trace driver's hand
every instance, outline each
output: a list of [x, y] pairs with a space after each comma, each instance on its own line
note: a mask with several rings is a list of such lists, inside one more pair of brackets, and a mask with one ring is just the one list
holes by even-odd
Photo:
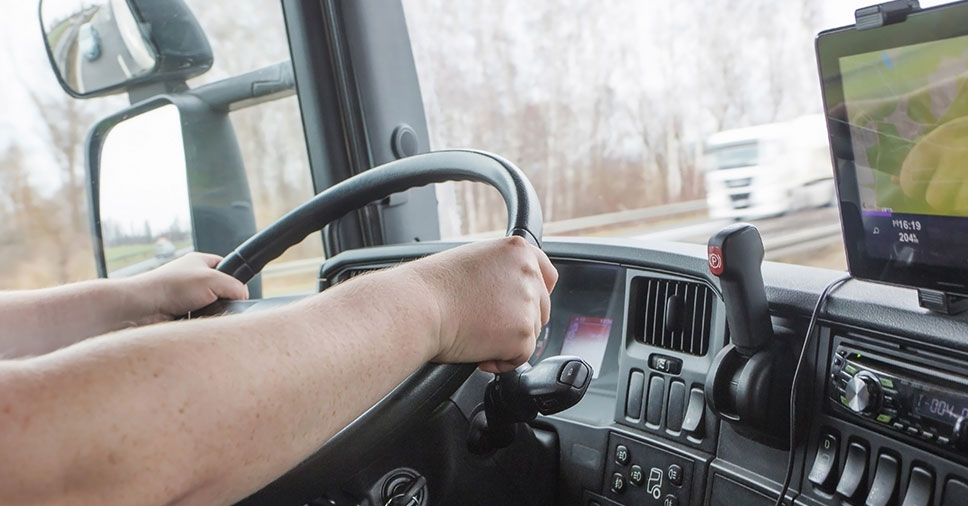
[[167, 320], [203, 308], [220, 298], [229, 299], [248, 299], [248, 288], [235, 278], [214, 269], [222, 258], [217, 255], [193, 252], [169, 262], [154, 270], [130, 278], [131, 282], [139, 284], [138, 293], [143, 294], [147, 302], [146, 306], [154, 313], [146, 316], [148, 320], [159, 321]]
[[550, 296], [559, 275], [544, 252], [517, 236], [496, 240], [475, 242], [405, 265], [401, 269], [413, 269], [417, 278], [425, 282], [437, 303], [440, 314], [439, 353], [433, 358], [433, 362], [479, 363], [482, 370], [493, 372], [509, 371], [527, 361], [533, 352], [536, 339], [550, 315]]

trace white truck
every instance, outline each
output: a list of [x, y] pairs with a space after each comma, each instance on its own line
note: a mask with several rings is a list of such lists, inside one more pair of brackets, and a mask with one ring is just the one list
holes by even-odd
[[793, 211], [835, 203], [835, 192], [824, 115], [808, 115], [788, 121], [718, 132], [708, 137], [705, 144], [701, 164], [705, 171], [705, 185], [710, 218], [754, 219], [784, 214]]

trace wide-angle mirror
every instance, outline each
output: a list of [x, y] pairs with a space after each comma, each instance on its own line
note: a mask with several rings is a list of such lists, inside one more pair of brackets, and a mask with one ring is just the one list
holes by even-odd
[[108, 277], [126, 277], [155, 268], [194, 249], [192, 221], [180, 113], [175, 105], [167, 104], [122, 121], [106, 133], [100, 154], [99, 183], [100, 228]]
[[86, 95], [113, 88], [132, 80], [151, 74], [158, 62], [156, 49], [144, 32], [126, 0], [46, 0], [41, 3], [40, 13], [44, 37], [52, 62], [62, 83], [76, 95]]

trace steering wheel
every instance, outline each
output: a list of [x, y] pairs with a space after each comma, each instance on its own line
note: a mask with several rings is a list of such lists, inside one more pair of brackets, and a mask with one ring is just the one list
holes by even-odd
[[[287, 249], [334, 220], [363, 206], [409, 188], [448, 181], [470, 181], [487, 183], [497, 189], [504, 199], [508, 213], [507, 236], [519, 235], [540, 248], [542, 229], [542, 217], [536, 193], [520, 169], [501, 157], [485, 152], [469, 150], [449, 150], [411, 156], [373, 168], [345, 180], [323, 191], [249, 239], [224, 258], [217, 268], [246, 283]], [[426, 364], [406, 379], [384, 398], [339, 432], [308, 458], [275, 481], [237, 504], [244, 505], [303, 504], [315, 498], [323, 491], [344, 482], [366, 465], [359, 460], [370, 454], [382, 444], [408, 431], [418, 422], [426, 420], [437, 406], [451, 396], [476, 369], [476, 364]]]

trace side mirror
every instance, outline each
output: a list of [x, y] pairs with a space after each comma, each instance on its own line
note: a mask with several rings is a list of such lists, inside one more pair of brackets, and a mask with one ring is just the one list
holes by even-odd
[[107, 95], [154, 83], [165, 83], [169, 90], [184, 86], [184, 80], [205, 72], [211, 67], [213, 59], [211, 48], [203, 31], [183, 0], [42, 0], [39, 9], [41, 25], [50, 62], [63, 89], [72, 96], [79, 98]]
[[[237, 141], [227, 114], [213, 110], [196, 97], [189, 95], [158, 95], [106, 118], [92, 127], [87, 146], [88, 191], [96, 263], [100, 277], [124, 277], [153, 269], [190, 251], [199, 251], [225, 255], [257, 231], [249, 188]], [[249, 282], [250, 296], [261, 297], [261, 284], [257, 278]]]
[[125, 277], [152, 269], [195, 249], [180, 116], [177, 106], [167, 104], [122, 121], [106, 132], [100, 155], [99, 215], [105, 270], [108, 277]]

